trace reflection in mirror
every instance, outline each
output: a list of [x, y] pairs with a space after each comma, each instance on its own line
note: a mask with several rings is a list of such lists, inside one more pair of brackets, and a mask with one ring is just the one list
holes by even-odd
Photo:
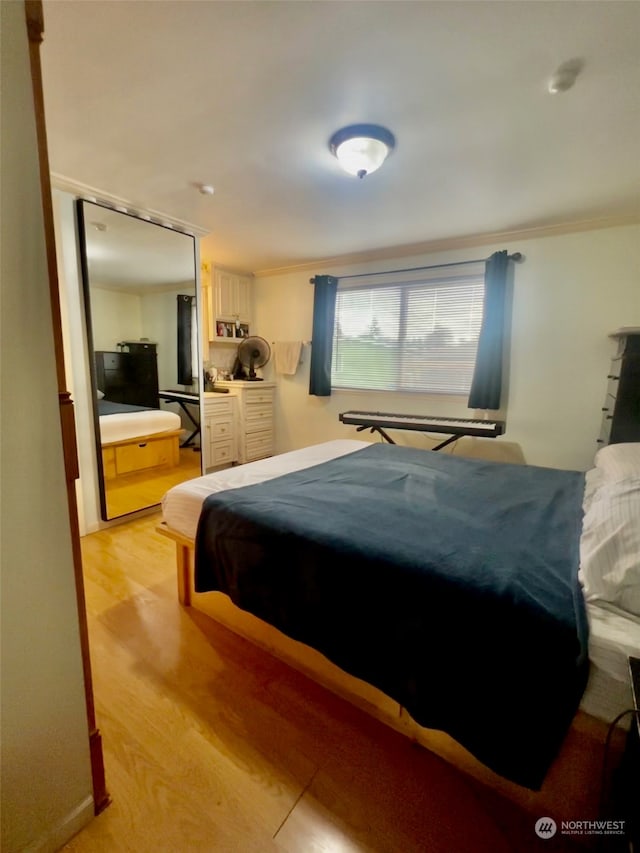
[[96, 429], [96, 443], [102, 516], [106, 521], [159, 503], [167, 488], [201, 474], [199, 372], [198, 361], [195, 244], [194, 237], [92, 202], [79, 200], [77, 208]]

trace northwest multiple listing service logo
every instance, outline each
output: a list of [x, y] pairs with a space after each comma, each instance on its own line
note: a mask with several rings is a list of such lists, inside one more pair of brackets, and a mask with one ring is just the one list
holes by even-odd
[[557, 824], [551, 817], [540, 817], [535, 824], [535, 831], [538, 836], [545, 839], [553, 837], [556, 833], [557, 829]]
[[[565, 835], [625, 835], [625, 820], [564, 820], [560, 822], [560, 834]], [[534, 825], [535, 832], [540, 838], [547, 839], [552, 838], [558, 831], [558, 825], [553, 818], [545, 816], [538, 819]]]

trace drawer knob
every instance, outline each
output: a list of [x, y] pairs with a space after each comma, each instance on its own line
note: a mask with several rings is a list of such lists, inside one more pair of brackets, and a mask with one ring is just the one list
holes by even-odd
[[609, 374], [607, 377], [608, 379], [617, 380], [619, 379], [619, 376], [616, 376], [612, 374]]

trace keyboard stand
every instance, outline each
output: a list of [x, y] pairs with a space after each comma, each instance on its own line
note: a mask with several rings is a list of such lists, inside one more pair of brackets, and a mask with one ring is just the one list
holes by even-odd
[[370, 429], [370, 433], [378, 432], [388, 443], [392, 444], [396, 444], [385, 432], [381, 427], [375, 426], [368, 427], [367, 425], [361, 425], [356, 428], [356, 431], [359, 432], [366, 429]]
[[[195, 437], [200, 434], [199, 411], [200, 399], [198, 394], [169, 390], [161, 390], [158, 394], [159, 399], [176, 403], [187, 416], [190, 420], [194, 428], [190, 435], [180, 446], [181, 448], [192, 447], [196, 451], [200, 450], [199, 446], [194, 444]], [[198, 406], [198, 420], [195, 419], [188, 406]]]
[[[389, 443], [394, 445], [397, 443], [388, 436], [386, 432], [380, 427], [375, 425], [370, 427], [366, 425], [362, 425], [355, 428], [357, 432], [359, 432], [369, 428], [371, 433], [377, 432]], [[453, 434], [441, 442], [431, 449], [433, 451], [437, 451], [443, 448], [462, 437], [462, 434]]]

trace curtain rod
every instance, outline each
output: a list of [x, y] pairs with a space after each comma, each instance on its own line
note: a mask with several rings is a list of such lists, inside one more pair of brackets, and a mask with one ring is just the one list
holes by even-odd
[[[482, 263], [486, 262], [489, 258], [478, 259], [441, 264], [391, 270], [385, 270], [377, 272], [372, 272], [342, 276], [336, 277], [340, 280], [380, 275], [419, 271], [463, 265]], [[524, 260], [524, 256], [520, 252], [516, 252], [507, 256], [509, 261], [520, 262]], [[310, 284], [315, 284], [315, 277], [309, 280]]]

